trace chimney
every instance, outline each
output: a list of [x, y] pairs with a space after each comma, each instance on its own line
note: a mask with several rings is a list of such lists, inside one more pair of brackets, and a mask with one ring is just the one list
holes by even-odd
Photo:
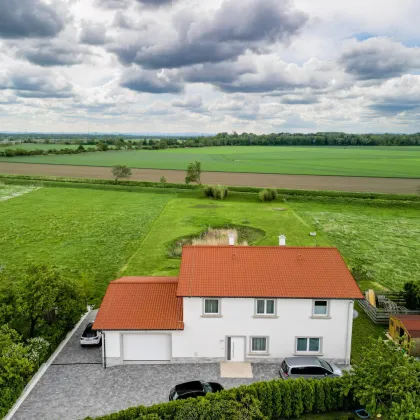
[[279, 238], [279, 246], [285, 246], [286, 244], [286, 236], [284, 235], [280, 235]]
[[228, 235], [229, 241], [229, 245], [232, 246], [235, 244], [235, 236], [233, 232], [229, 232]]

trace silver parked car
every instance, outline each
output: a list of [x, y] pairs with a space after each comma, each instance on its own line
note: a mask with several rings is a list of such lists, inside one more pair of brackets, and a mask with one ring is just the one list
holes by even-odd
[[83, 332], [80, 341], [81, 346], [96, 346], [101, 344], [101, 332], [96, 330], [92, 329], [93, 323], [91, 322], [92, 323], [88, 323]]
[[284, 379], [307, 378], [314, 378], [318, 379], [326, 377], [335, 377], [342, 376], [342, 372], [340, 368], [320, 358], [313, 356], [302, 356], [298, 357], [292, 357], [284, 359], [279, 370], [280, 376]]

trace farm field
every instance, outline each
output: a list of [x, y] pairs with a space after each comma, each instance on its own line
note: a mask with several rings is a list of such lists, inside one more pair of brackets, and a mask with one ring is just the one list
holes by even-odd
[[120, 164], [135, 168], [164, 169], [184, 170], [191, 161], [198, 160], [202, 162], [203, 171], [253, 173], [354, 176], [375, 177], [406, 178], [420, 178], [420, 147], [336, 147], [242, 146], [229, 146], [192, 149], [141, 150], [97, 152], [69, 155], [34, 156], [5, 158], [0, 159], [9, 162], [37, 163], [66, 165], [109, 166]]
[[[64, 149], [66, 148], [71, 149], [76, 149], [80, 146], [76, 144], [52, 143], [48, 144], [40, 143], [19, 143], [21, 144], [5, 145], [0, 145], [0, 151], [3, 151], [7, 149], [11, 149], [13, 150], [17, 149], [30, 150], [30, 151], [35, 150]], [[84, 147], [89, 147], [88, 145]]]

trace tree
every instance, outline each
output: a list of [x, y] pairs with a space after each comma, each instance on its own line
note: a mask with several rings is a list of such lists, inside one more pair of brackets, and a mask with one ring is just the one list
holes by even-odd
[[108, 149], [108, 145], [105, 143], [101, 141], [99, 142], [98, 142], [96, 146], [99, 151], [107, 151]]
[[77, 149], [78, 151], [83, 152], [85, 151], [85, 149], [83, 145], [81, 144], [80, 143]]
[[160, 180], [160, 184], [166, 184], [167, 182], [167, 178], [165, 176], [161, 176]]
[[367, 343], [367, 347], [364, 348], [362, 356], [350, 373], [345, 372], [343, 391], [345, 396], [351, 394], [360, 404], [364, 405], [369, 413], [374, 414], [385, 413], [389, 411], [394, 403], [401, 404], [410, 392], [420, 395], [420, 363], [415, 358], [408, 356], [393, 342], [380, 339], [370, 339]]
[[201, 162], [197, 161], [196, 161], [189, 164], [187, 170], [187, 174], [185, 178], [185, 183], [188, 184], [192, 182], [195, 182], [201, 185], [201, 171], [202, 173], [201, 166]]
[[128, 167], [124, 165], [117, 165], [112, 167], [112, 173], [115, 179], [115, 183], [117, 183], [119, 179], [127, 179], [131, 177], [132, 173], [131, 169]]
[[84, 294], [82, 289], [74, 283], [68, 280], [63, 280], [59, 272], [45, 265], [30, 265], [17, 286], [16, 299], [16, 305], [22, 331], [22, 335], [27, 338], [32, 338], [38, 336], [50, 337], [54, 341], [59, 341], [62, 337], [63, 333], [67, 331], [75, 324], [86, 309]]

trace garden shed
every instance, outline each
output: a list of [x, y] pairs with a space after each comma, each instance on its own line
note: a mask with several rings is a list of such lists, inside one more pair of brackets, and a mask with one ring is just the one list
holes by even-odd
[[[410, 347], [409, 353], [414, 356], [420, 356], [420, 315], [391, 315], [389, 323], [389, 334], [393, 340], [399, 343], [406, 348]], [[406, 338], [402, 337], [406, 336]]]

